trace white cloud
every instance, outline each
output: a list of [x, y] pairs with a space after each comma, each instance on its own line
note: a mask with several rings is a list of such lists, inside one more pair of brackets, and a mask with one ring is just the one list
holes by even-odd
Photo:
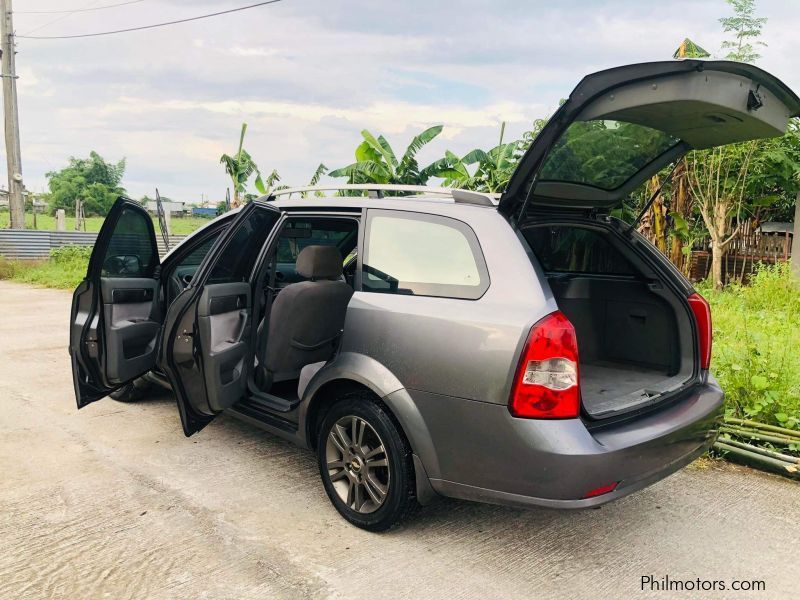
[[[278, 168], [287, 184], [304, 184], [320, 160], [332, 168], [350, 162], [362, 128], [385, 134], [399, 148], [422, 128], [444, 122], [445, 132], [422, 152], [422, 161], [432, 160], [447, 148], [459, 153], [496, 144], [500, 121], [508, 121], [507, 135], [519, 135], [533, 119], [547, 115], [585, 73], [623, 63], [669, 58], [681, 40], [688, 36], [711, 51], [717, 51], [723, 36], [717, 19], [730, 10], [722, 0], [676, 0], [668, 6], [631, 0], [565, 0], [547, 5], [515, 0], [462, 0], [455, 11], [452, 4], [415, 0], [387, 3], [364, 0], [291, 0], [263, 8], [177, 26], [115, 36], [59, 41], [19, 40], [18, 68], [24, 174], [30, 189], [43, 189], [45, 172], [62, 166], [70, 155], [86, 155], [92, 148], [111, 160], [128, 157], [125, 185], [133, 196], [151, 192], [156, 184], [167, 195], [190, 200], [200, 196], [221, 197], [228, 182], [218, 162], [220, 153], [234, 151], [242, 121], [249, 123], [246, 145], [264, 170]], [[78, 13], [42, 29], [37, 34], [81, 33], [164, 21], [241, 5], [239, 0], [155, 0], [104, 11]], [[792, 3], [760, 0], [757, 11], [770, 19], [763, 33], [768, 45], [760, 64], [800, 90], [795, 37], [800, 21]], [[16, 15], [16, 29], [20, 34], [52, 19], [46, 16]], [[36, 10], [63, 9], [62, 0], [37, 0]]]

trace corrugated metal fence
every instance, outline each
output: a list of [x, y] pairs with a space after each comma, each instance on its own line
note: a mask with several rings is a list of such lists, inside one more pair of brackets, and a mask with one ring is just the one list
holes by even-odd
[[[12, 259], [19, 259], [40, 260], [48, 257], [51, 249], [70, 245], [85, 246], [93, 246], [97, 237], [97, 232], [20, 230], [0, 229], [0, 256]], [[169, 237], [171, 248], [187, 237], [186, 235], [174, 235]], [[166, 253], [162, 237], [156, 235], [160, 257]]]

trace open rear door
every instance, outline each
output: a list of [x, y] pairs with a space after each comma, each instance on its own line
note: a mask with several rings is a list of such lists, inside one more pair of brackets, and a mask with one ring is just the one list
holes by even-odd
[[159, 364], [168, 375], [176, 394], [184, 432], [188, 436], [202, 429], [218, 414], [243, 398], [247, 390], [247, 381], [254, 365], [254, 348], [252, 333], [257, 326], [253, 321], [254, 299], [260, 297], [254, 293], [252, 277], [258, 259], [282, 214], [272, 204], [258, 200], [245, 205], [215, 248], [199, 267], [190, 285], [169, 307], [166, 318]]
[[617, 205], [648, 178], [689, 151], [781, 135], [786, 131], [789, 119], [800, 114], [800, 98], [778, 79], [755, 66], [728, 61], [683, 60], [636, 64], [611, 69], [586, 76], [541, 131], [521, 160], [499, 202], [499, 211], [519, 221], [527, 207], [576, 208], [607, 210]]
[[90, 259], [86, 277], [77, 287], [73, 296], [70, 323], [70, 350], [74, 385], [78, 408], [100, 399], [154, 367], [156, 358], [156, 341], [162, 320], [158, 298], [158, 279], [159, 256], [152, 220], [144, 208], [132, 200], [119, 198], [112, 207], [100, 231]]

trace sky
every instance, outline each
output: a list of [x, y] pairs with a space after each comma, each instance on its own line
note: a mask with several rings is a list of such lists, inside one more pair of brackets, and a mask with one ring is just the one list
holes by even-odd
[[[719, 58], [725, 37], [718, 19], [731, 13], [724, 0], [607, 0], [603, 1], [463, 0], [454, 1], [284, 0], [276, 4], [175, 26], [109, 36], [62, 40], [18, 39], [17, 67], [23, 171], [26, 187], [34, 192], [46, 192], [46, 173], [66, 166], [69, 156], [87, 156], [92, 149], [111, 162], [125, 157], [127, 167], [123, 184], [131, 197], [152, 196], [157, 186], [162, 195], [191, 203], [222, 200], [229, 182], [218, 157], [236, 152], [241, 122], [249, 124], [245, 146], [264, 173], [277, 169], [285, 185], [306, 185], [320, 162], [332, 169], [350, 164], [363, 128], [385, 135], [399, 154], [415, 134], [431, 125], [444, 124], [444, 132], [418, 155], [423, 166], [451, 150], [460, 156], [476, 147], [489, 148], [497, 144], [501, 122], [507, 122], [507, 137], [518, 136], [536, 119], [548, 116], [584, 74], [623, 64], [669, 58], [686, 36]], [[255, 0], [146, 0], [114, 8], [63, 15], [22, 13], [26, 11], [66, 10], [117, 4], [122, 0], [14, 0], [14, 23], [17, 35], [69, 35], [111, 30], [185, 18], [251, 4]], [[757, 13], [769, 19], [764, 28], [760, 65], [800, 92], [800, 3], [795, 0], [758, 0]], [[5, 160], [1, 160], [0, 181], [6, 181]]]

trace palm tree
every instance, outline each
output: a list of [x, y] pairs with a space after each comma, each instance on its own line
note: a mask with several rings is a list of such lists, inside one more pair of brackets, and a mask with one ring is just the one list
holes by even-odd
[[349, 183], [385, 183], [415, 185], [425, 185], [430, 177], [434, 175], [430, 170], [432, 165], [420, 170], [416, 157], [417, 152], [441, 133], [443, 126], [439, 125], [427, 129], [413, 138], [402, 157], [399, 161], [394, 151], [384, 136], [380, 135], [376, 137], [366, 129], [360, 131], [364, 140], [356, 149], [355, 154], [356, 162], [330, 172], [330, 177], [346, 177]]
[[255, 184], [256, 189], [262, 194], [267, 194], [270, 187], [281, 178], [275, 170], [267, 177], [267, 186], [263, 181], [259, 169], [248, 152], [243, 147], [243, 142], [248, 124], [242, 123], [238, 151], [234, 157], [224, 153], [220, 159], [220, 163], [224, 165], [226, 172], [231, 178], [233, 190], [233, 196], [232, 209], [241, 205], [242, 196], [246, 191], [247, 182], [254, 173], [256, 175]]

